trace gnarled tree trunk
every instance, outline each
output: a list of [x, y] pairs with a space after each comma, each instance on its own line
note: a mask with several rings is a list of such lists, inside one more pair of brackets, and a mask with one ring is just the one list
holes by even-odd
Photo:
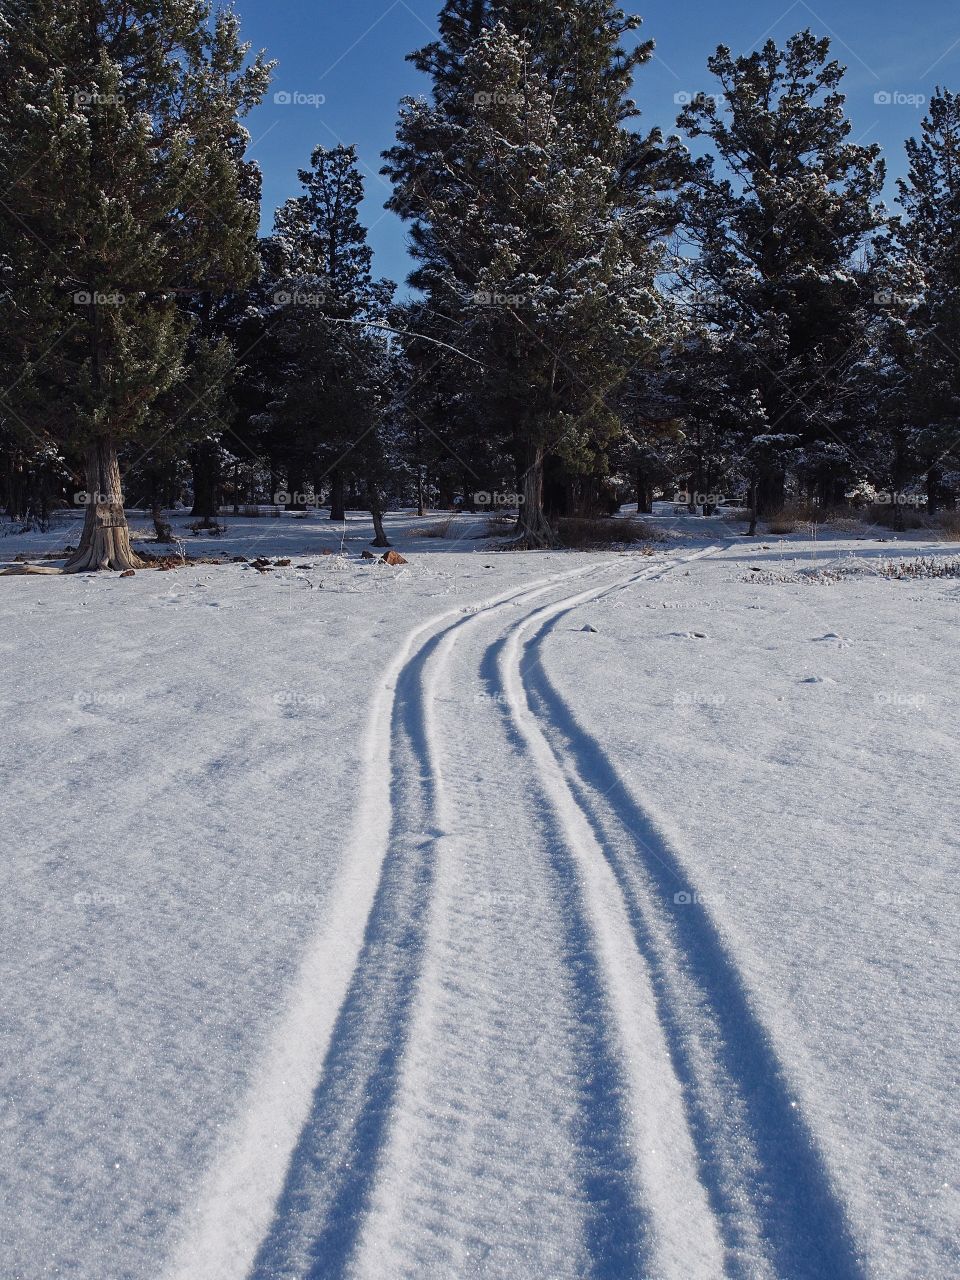
[[517, 546], [524, 549], [540, 549], [557, 545], [557, 537], [545, 514], [544, 507], [544, 448], [537, 445], [527, 456], [527, 465], [522, 475], [522, 498], [517, 525], [518, 541]]
[[129, 531], [124, 511], [119, 468], [115, 445], [111, 439], [100, 439], [93, 444], [88, 453], [86, 465], [87, 503], [83, 532], [78, 550], [65, 565], [65, 572], [108, 570], [120, 571], [142, 567], [143, 563], [131, 549]]

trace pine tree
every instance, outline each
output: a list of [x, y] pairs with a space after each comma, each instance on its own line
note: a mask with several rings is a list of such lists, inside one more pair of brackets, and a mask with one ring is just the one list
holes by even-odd
[[900, 429], [909, 429], [910, 443], [900, 445], [900, 452], [912, 455], [925, 475], [929, 510], [934, 511], [948, 493], [953, 501], [960, 458], [958, 431], [960, 424], [960, 96], [938, 87], [933, 96], [918, 139], [907, 140], [908, 175], [898, 182], [901, 215], [893, 219], [881, 259], [886, 275], [877, 294], [887, 321], [887, 340], [881, 349], [898, 370]]
[[377, 545], [388, 545], [382, 522], [382, 487], [385, 476], [382, 428], [385, 408], [390, 399], [390, 362], [383, 336], [371, 327], [386, 317], [394, 289], [392, 282], [373, 279], [371, 250], [359, 214], [364, 189], [353, 146], [314, 150], [310, 169], [299, 172], [304, 194], [287, 202], [277, 212], [273, 246], [280, 263], [276, 297], [281, 315], [277, 339], [286, 356], [286, 382], [271, 409], [276, 430], [285, 442], [288, 488], [294, 505], [304, 505], [307, 474], [315, 472], [317, 484], [332, 474], [336, 487], [331, 515], [344, 518], [338, 503], [345, 475], [356, 474], [362, 483], [375, 526]]
[[244, 153], [248, 138], [238, 119], [262, 97], [270, 72], [260, 56], [249, 65], [235, 15], [226, 10], [213, 16], [208, 0], [174, 0], [159, 7], [134, 0], [27, 0], [13, 17], [0, 18], [0, 238], [9, 256], [9, 304], [3, 309], [4, 346], [16, 351], [24, 373], [15, 390], [4, 394], [3, 413], [22, 431], [42, 436], [86, 457], [88, 504], [81, 545], [67, 569], [126, 568], [136, 564], [123, 511], [118, 448], [132, 445], [135, 462], [153, 444], [152, 406], [184, 379], [192, 321], [179, 299], [223, 291], [248, 279], [254, 269], [259, 183]]
[[877, 201], [884, 173], [878, 147], [853, 144], [840, 86], [844, 68], [829, 59], [829, 42], [805, 31], [791, 38], [783, 51], [770, 40], [758, 51], [735, 59], [723, 46], [707, 61], [723, 92], [711, 97], [700, 95], [682, 111], [678, 123], [692, 139], [707, 138], [716, 152], [694, 162], [681, 207], [685, 227], [700, 253], [680, 270], [692, 292], [707, 298], [708, 323], [727, 338], [731, 388], [762, 410], [743, 459], [753, 478], [755, 527], [757, 511], [782, 503], [786, 466], [816, 468], [840, 435], [845, 412], [838, 387], [850, 393], [846, 377], [863, 354], [865, 295], [856, 267], [857, 256], [882, 220]]
[[431, 312], [448, 320], [447, 337], [484, 367], [481, 416], [489, 431], [502, 432], [514, 457], [523, 499], [518, 531], [528, 545], [547, 545], [554, 537], [543, 506], [546, 458], [556, 456], [570, 473], [603, 472], [608, 444], [620, 426], [614, 402], [626, 372], [645, 347], [660, 302], [653, 283], [659, 259], [652, 242], [654, 192], [623, 122], [634, 110], [624, 95], [634, 66], [650, 55], [647, 45], [629, 54], [620, 50], [620, 38], [637, 24], [607, 3], [557, 3], [550, 6], [549, 20], [537, 5], [505, 4], [487, 12], [479, 35], [464, 44], [480, 19], [476, 10], [446, 8], [452, 43], [432, 46], [417, 58], [434, 76], [433, 104], [408, 100], [402, 105], [397, 145], [385, 157], [396, 192], [388, 206], [413, 221], [412, 246], [419, 264], [410, 281], [426, 294]]

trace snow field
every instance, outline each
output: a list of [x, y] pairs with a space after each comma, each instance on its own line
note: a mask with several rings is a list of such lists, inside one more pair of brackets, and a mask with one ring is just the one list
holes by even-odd
[[[955, 807], [951, 776], [958, 587], [949, 580], [896, 583], [867, 576], [824, 587], [776, 582], [792, 564], [850, 554], [850, 545], [703, 543], [723, 528], [678, 521], [687, 542], [646, 556], [430, 554], [397, 571], [314, 555], [265, 577], [230, 564], [111, 580], [7, 579], [1, 645], [19, 664], [6, 698], [5, 1023], [20, 1051], [6, 1075], [4, 1249], [14, 1276], [181, 1277], [429, 1276], [938, 1277], [955, 1269], [954, 1117], [956, 972]], [[890, 548], [853, 547], [865, 566]]]

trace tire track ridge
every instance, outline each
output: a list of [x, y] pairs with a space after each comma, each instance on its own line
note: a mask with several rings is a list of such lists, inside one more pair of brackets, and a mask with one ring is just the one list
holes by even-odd
[[[506, 636], [491, 646], [484, 668], [488, 684], [503, 693], [504, 719], [521, 755], [532, 761], [533, 783], [544, 797], [553, 860], [571, 902], [583, 899], [570, 926], [575, 950], [587, 959], [587, 975], [577, 975], [586, 1010], [596, 1005], [598, 987], [607, 1028], [599, 1040], [595, 1037], [590, 1050], [602, 1076], [618, 1076], [618, 1141], [631, 1153], [632, 1221], [602, 1223], [594, 1241], [594, 1274], [604, 1276], [712, 1277], [722, 1275], [722, 1246], [698, 1171], [697, 1155], [685, 1118], [680, 1091], [654, 1003], [644, 957], [639, 953], [621, 894], [587, 820], [565, 782], [525, 700], [519, 678], [518, 643], [524, 630], [545, 614], [562, 613], [652, 578], [713, 551], [709, 547], [670, 565], [642, 570], [611, 586], [590, 589], [519, 620]], [[633, 1233], [640, 1221], [644, 1228], [642, 1246], [624, 1249], [624, 1236]]]
[[230, 1128], [229, 1135], [202, 1179], [199, 1202], [182, 1229], [163, 1273], [166, 1280], [241, 1280], [248, 1275], [272, 1229], [275, 1207], [288, 1184], [290, 1162], [311, 1115], [311, 1104], [322, 1078], [339, 1019], [352, 987], [381, 885], [391, 835], [395, 708], [398, 686], [425, 646], [437, 643], [442, 634], [491, 611], [505, 608], [539, 590], [547, 591], [600, 566], [582, 566], [506, 590], [478, 604], [448, 609], [412, 629], [388, 666], [368, 710], [361, 760], [360, 799], [348, 838], [341, 871], [319, 929], [306, 950], [291, 995], [270, 1038], [267, 1053]]
[[[516, 656], [528, 706], [573, 799], [589, 823], [594, 841], [614, 875], [640, 951], [648, 963], [675, 1073], [683, 1085], [684, 1102], [704, 1181], [726, 1246], [729, 1274], [746, 1279], [758, 1275], [754, 1232], [738, 1218], [737, 1204], [746, 1192], [775, 1276], [790, 1276], [791, 1280], [860, 1280], [863, 1273], [853, 1237], [815, 1139], [797, 1104], [766, 1028], [754, 1010], [741, 975], [705, 905], [692, 902], [665, 920], [666, 903], [690, 884], [689, 872], [649, 807], [632, 797], [599, 742], [577, 721], [535, 654], [569, 610], [547, 608], [517, 623], [515, 635], [540, 625]], [[721, 1079], [717, 1097], [698, 1073], [698, 1041], [712, 1041]], [[756, 1187], [730, 1179], [731, 1167], [747, 1168], [755, 1163]], [[730, 1113], [744, 1122], [743, 1146], [737, 1151]], [[636, 855], [646, 883], [639, 883], [629, 861]], [[692, 1026], [691, 1010], [705, 1015], [706, 1027]]]

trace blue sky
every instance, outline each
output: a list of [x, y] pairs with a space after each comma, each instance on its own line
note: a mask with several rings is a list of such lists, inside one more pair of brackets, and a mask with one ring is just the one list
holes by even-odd
[[[279, 62], [267, 100], [247, 121], [253, 140], [252, 153], [264, 172], [264, 230], [269, 229], [275, 205], [298, 191], [297, 172], [317, 144], [356, 143], [367, 180], [366, 217], [378, 273], [402, 282], [409, 269], [403, 224], [382, 208], [389, 191], [378, 174], [381, 152], [392, 142], [399, 98], [428, 91], [429, 85], [404, 59], [432, 37], [441, 0], [236, 0], [245, 38]], [[960, 9], [945, 0], [848, 0], [810, 5], [801, 0], [740, 0], [695, 4], [657, 0], [649, 4], [623, 6], [644, 16], [643, 36], [656, 40], [655, 59], [638, 73], [634, 94], [642, 111], [641, 126], [658, 125], [672, 132], [677, 112], [676, 94], [712, 90], [705, 60], [720, 42], [744, 53], [769, 36], [780, 41], [806, 26], [833, 39], [834, 54], [848, 69], [845, 85], [856, 140], [881, 143], [892, 179], [904, 170], [903, 140], [917, 131], [924, 109], [917, 98], [928, 98], [936, 83], [960, 90]], [[892, 102], [876, 102], [876, 94], [891, 94]], [[274, 101], [276, 95], [290, 95], [290, 101]]]

